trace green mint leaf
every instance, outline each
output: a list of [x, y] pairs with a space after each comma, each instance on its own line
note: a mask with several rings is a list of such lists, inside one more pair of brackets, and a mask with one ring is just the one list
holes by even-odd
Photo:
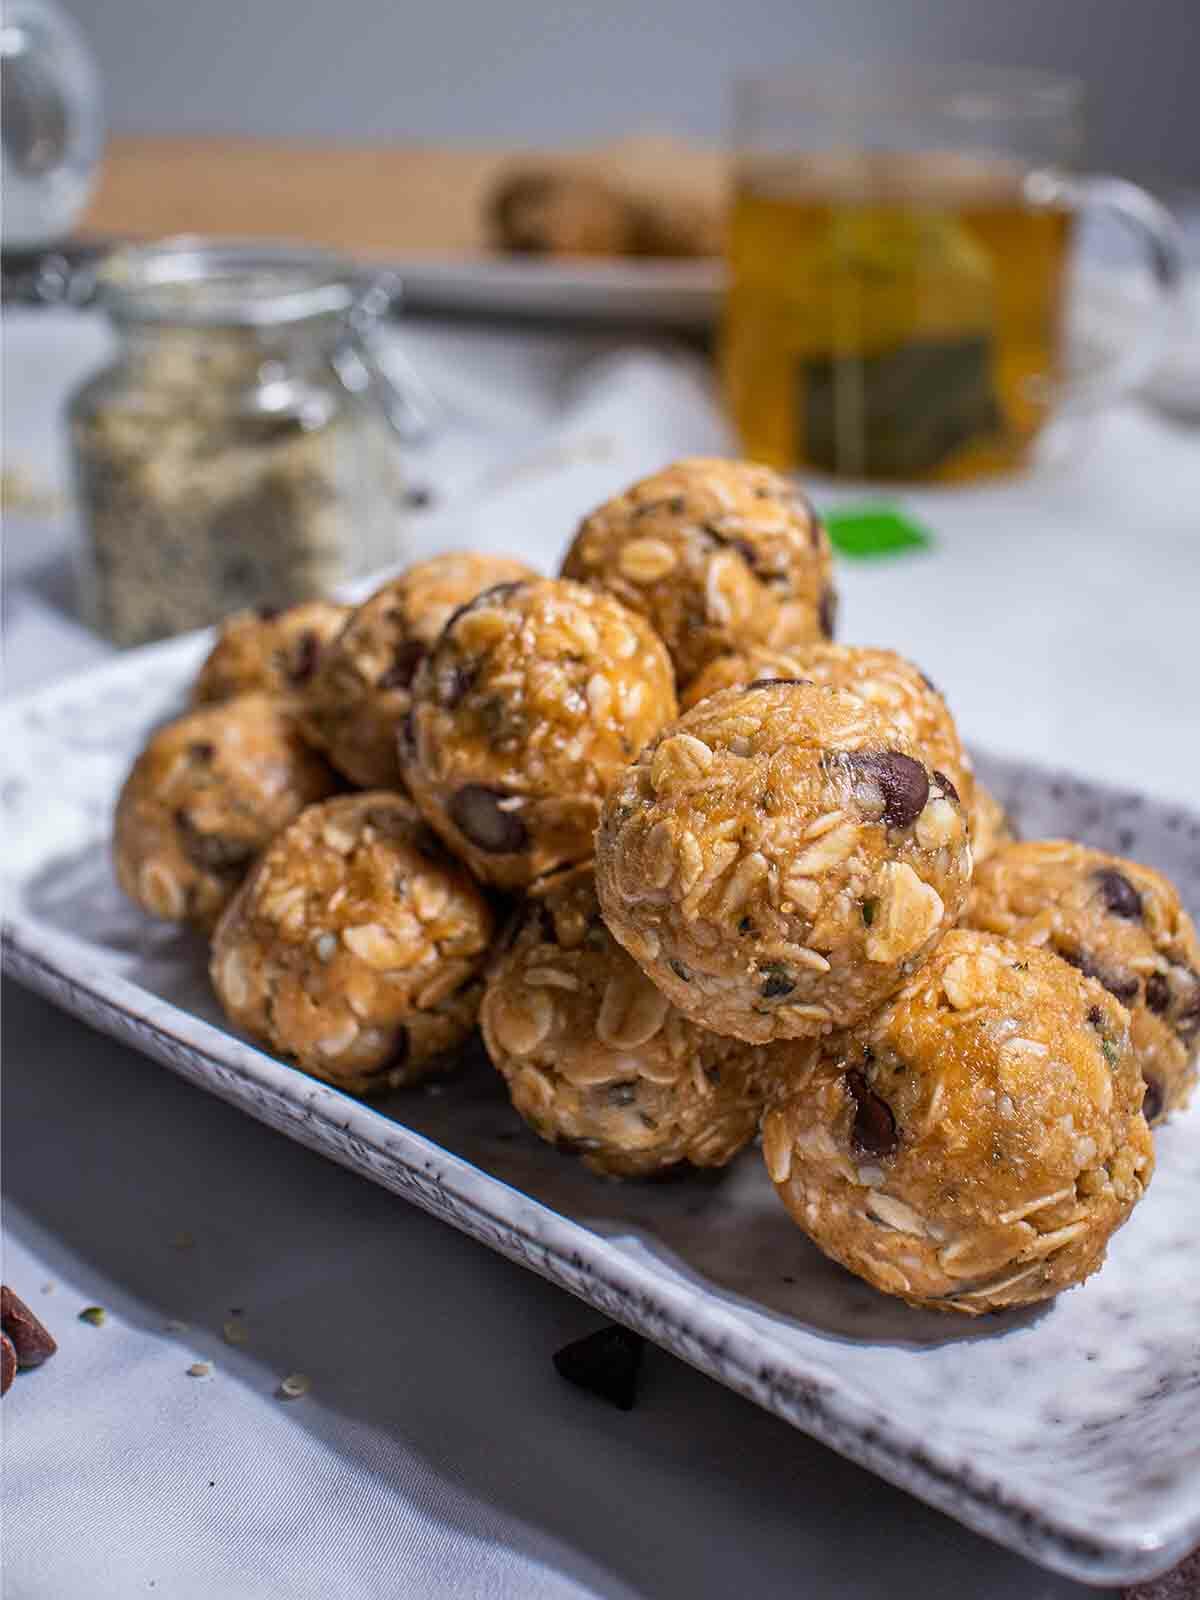
[[823, 513], [822, 518], [834, 549], [840, 554], [852, 559], [872, 559], [887, 558], [908, 551], [930, 547], [934, 541], [931, 532], [896, 507], [886, 504], [835, 508]]

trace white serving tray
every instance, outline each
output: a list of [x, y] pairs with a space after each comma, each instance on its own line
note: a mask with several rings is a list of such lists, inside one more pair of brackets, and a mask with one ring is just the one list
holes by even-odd
[[[786, 1219], [752, 1150], [722, 1176], [623, 1185], [601, 1181], [527, 1134], [478, 1053], [445, 1083], [364, 1105], [274, 1060], [228, 1031], [206, 986], [203, 949], [191, 936], [148, 922], [123, 902], [112, 880], [108, 850], [112, 806], [123, 774], [151, 724], [176, 711], [208, 639], [200, 635], [135, 652], [11, 703], [1, 711], [7, 962], [12, 974], [79, 1016], [279, 1130], [412, 1201], [567, 1289], [822, 1441], [978, 1530], [1060, 1571], [1101, 1584], [1161, 1571], [1200, 1541], [1200, 1107], [1158, 1134], [1159, 1169], [1147, 1198], [1115, 1240], [1103, 1273], [1044, 1308], [969, 1321], [911, 1310], [879, 1295], [824, 1259]], [[982, 770], [1029, 835], [1064, 833], [1117, 849], [1169, 872], [1194, 914], [1200, 906], [1200, 816], [1040, 770], [984, 760]]]

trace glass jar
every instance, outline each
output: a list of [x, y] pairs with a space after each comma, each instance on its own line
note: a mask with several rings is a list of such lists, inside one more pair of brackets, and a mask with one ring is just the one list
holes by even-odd
[[329, 593], [336, 585], [401, 558], [403, 490], [398, 451], [406, 404], [374, 360], [370, 326], [389, 298], [379, 279], [364, 287], [347, 263], [324, 252], [182, 239], [116, 253], [98, 274], [97, 293], [119, 336], [116, 359], [73, 394], [67, 412], [83, 532], [81, 607], [86, 619], [117, 644], [129, 645], [206, 625], [243, 606], [286, 605]]

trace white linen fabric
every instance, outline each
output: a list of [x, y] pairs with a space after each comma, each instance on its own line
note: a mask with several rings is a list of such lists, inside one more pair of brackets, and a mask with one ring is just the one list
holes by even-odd
[[[143, 1593], [181, 1600], [381, 1600], [393, 1597], [771, 1596], [1059, 1600], [1091, 1592], [994, 1548], [657, 1351], [647, 1351], [639, 1407], [625, 1415], [559, 1381], [551, 1352], [600, 1323], [591, 1310], [384, 1192], [304, 1151], [8, 983], [4, 995], [4, 1278], [47, 1320], [61, 1350], [42, 1370], [20, 1376], [3, 1404], [5, 1600], [124, 1600]], [[1194, 726], [1200, 460], [1195, 437], [1130, 408], [1099, 421], [1089, 452], [1068, 465], [1005, 484], [903, 496], [937, 535], [932, 551], [893, 562], [842, 566], [844, 636], [906, 648], [947, 690], [969, 738], [1194, 803], [1200, 781]], [[579, 516], [603, 496], [673, 457], [729, 448], [703, 363], [674, 346], [631, 346], [613, 334], [539, 333], [426, 323], [406, 330], [406, 346], [442, 402], [445, 426], [409, 469], [436, 497], [406, 532], [413, 556], [460, 544], [518, 551], [551, 571]], [[5, 668], [10, 691], [85, 664], [106, 648], [70, 617], [66, 521], [8, 519]], [[61, 485], [56, 409], [66, 388], [103, 352], [105, 335], [90, 318], [39, 311], [6, 319], [6, 462]], [[298, 1371], [312, 1380], [301, 1399], [280, 1398], [279, 1380]], [[106, 1307], [101, 1328], [77, 1320], [87, 1304]]]

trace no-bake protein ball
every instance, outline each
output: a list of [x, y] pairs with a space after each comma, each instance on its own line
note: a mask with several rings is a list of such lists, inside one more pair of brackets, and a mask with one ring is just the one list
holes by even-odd
[[675, 1009], [610, 935], [601, 918], [590, 869], [577, 869], [565, 883], [526, 901], [513, 942], [489, 974], [480, 1020], [490, 1057], [507, 1082], [515, 1109], [544, 1139], [579, 1152], [594, 1171], [619, 1176], [647, 1176], [685, 1161], [698, 1166], [723, 1166], [754, 1137], [765, 1096], [765, 1050], [703, 1030]]
[[398, 789], [403, 787], [396, 734], [410, 707], [410, 685], [419, 662], [455, 609], [491, 585], [533, 576], [531, 568], [516, 559], [475, 553], [449, 553], [416, 565], [382, 587], [352, 614], [338, 637], [322, 655], [304, 698], [304, 729], [349, 780], [360, 787]]
[[741, 462], [699, 458], [684, 460], [640, 482], [592, 512], [581, 525], [562, 565], [563, 576], [604, 587], [629, 607], [647, 617], [668, 646], [681, 689], [717, 656], [759, 645], [780, 649], [833, 634], [836, 606], [829, 541], [809, 502], [789, 481], [767, 467]]
[[605, 919], [614, 934], [676, 1006], [703, 1025], [754, 1042], [824, 1033], [862, 1020], [901, 986], [960, 914], [971, 872], [966, 823], [955, 791], [896, 727], [856, 695], [803, 682], [766, 680], [707, 698], [664, 732], [627, 772], [606, 803], [597, 842], [597, 884]]
[[1200, 1043], [1200, 942], [1173, 886], [1156, 871], [1099, 850], [1064, 840], [1039, 840], [1009, 845], [997, 851], [977, 871], [962, 924], [1047, 948], [1105, 986], [1131, 1013], [1133, 1045], [1146, 1082], [1145, 1115], [1152, 1124], [1185, 1105], [1195, 1084]]
[[217, 926], [210, 971], [218, 997], [232, 1022], [269, 1049], [314, 1075], [356, 1094], [415, 1082], [434, 1068], [474, 1027], [482, 988], [479, 973], [493, 931], [490, 909], [466, 871], [447, 857], [406, 798], [380, 792], [340, 797], [310, 808], [272, 843]]
[[281, 610], [262, 609], [237, 613], [222, 624], [215, 645], [200, 669], [192, 694], [194, 704], [221, 702], [242, 694], [261, 691], [279, 696], [293, 696], [303, 692], [315, 673], [321, 652], [340, 631], [350, 612], [350, 607], [324, 601], [311, 601]]
[[275, 696], [253, 694], [191, 711], [155, 731], [137, 759], [123, 787], [117, 806], [114, 831], [114, 861], [120, 887], [132, 900], [156, 917], [211, 927], [258, 854], [306, 806], [329, 795], [339, 786], [335, 775], [321, 757], [304, 742], [294, 719]]
[[414, 679], [405, 768], [407, 785], [427, 819], [480, 879], [501, 887], [523, 887], [550, 870], [589, 859], [603, 797], [641, 748], [676, 712], [673, 682], [667, 651], [646, 622], [606, 594], [562, 579], [500, 584], [453, 615]]
[[1125, 1221], [1153, 1172], [1153, 1147], [1141, 1109], [1143, 1085], [1125, 1011], [1103, 987], [1044, 951], [973, 931], [951, 931], [912, 982], [867, 1024], [815, 1046], [816, 1058], [764, 1120], [763, 1152], [769, 1174], [793, 1218], [823, 1251], [878, 1288], [918, 1305], [972, 1314], [1039, 1301], [1085, 1279], [1101, 1265], [1111, 1233]]
[[883, 713], [956, 788], [970, 822], [973, 818], [974, 776], [951, 713], [934, 683], [906, 658], [891, 650], [818, 641], [782, 652], [759, 648], [717, 659], [706, 668], [680, 698], [684, 710], [723, 688], [745, 685], [762, 678], [804, 678], [818, 684], [851, 691]]
[[619, 189], [591, 175], [549, 168], [524, 167], [505, 174], [488, 201], [487, 218], [492, 237], [499, 249], [526, 254], [593, 256], [624, 256], [638, 253], [641, 229], [637, 207]]

